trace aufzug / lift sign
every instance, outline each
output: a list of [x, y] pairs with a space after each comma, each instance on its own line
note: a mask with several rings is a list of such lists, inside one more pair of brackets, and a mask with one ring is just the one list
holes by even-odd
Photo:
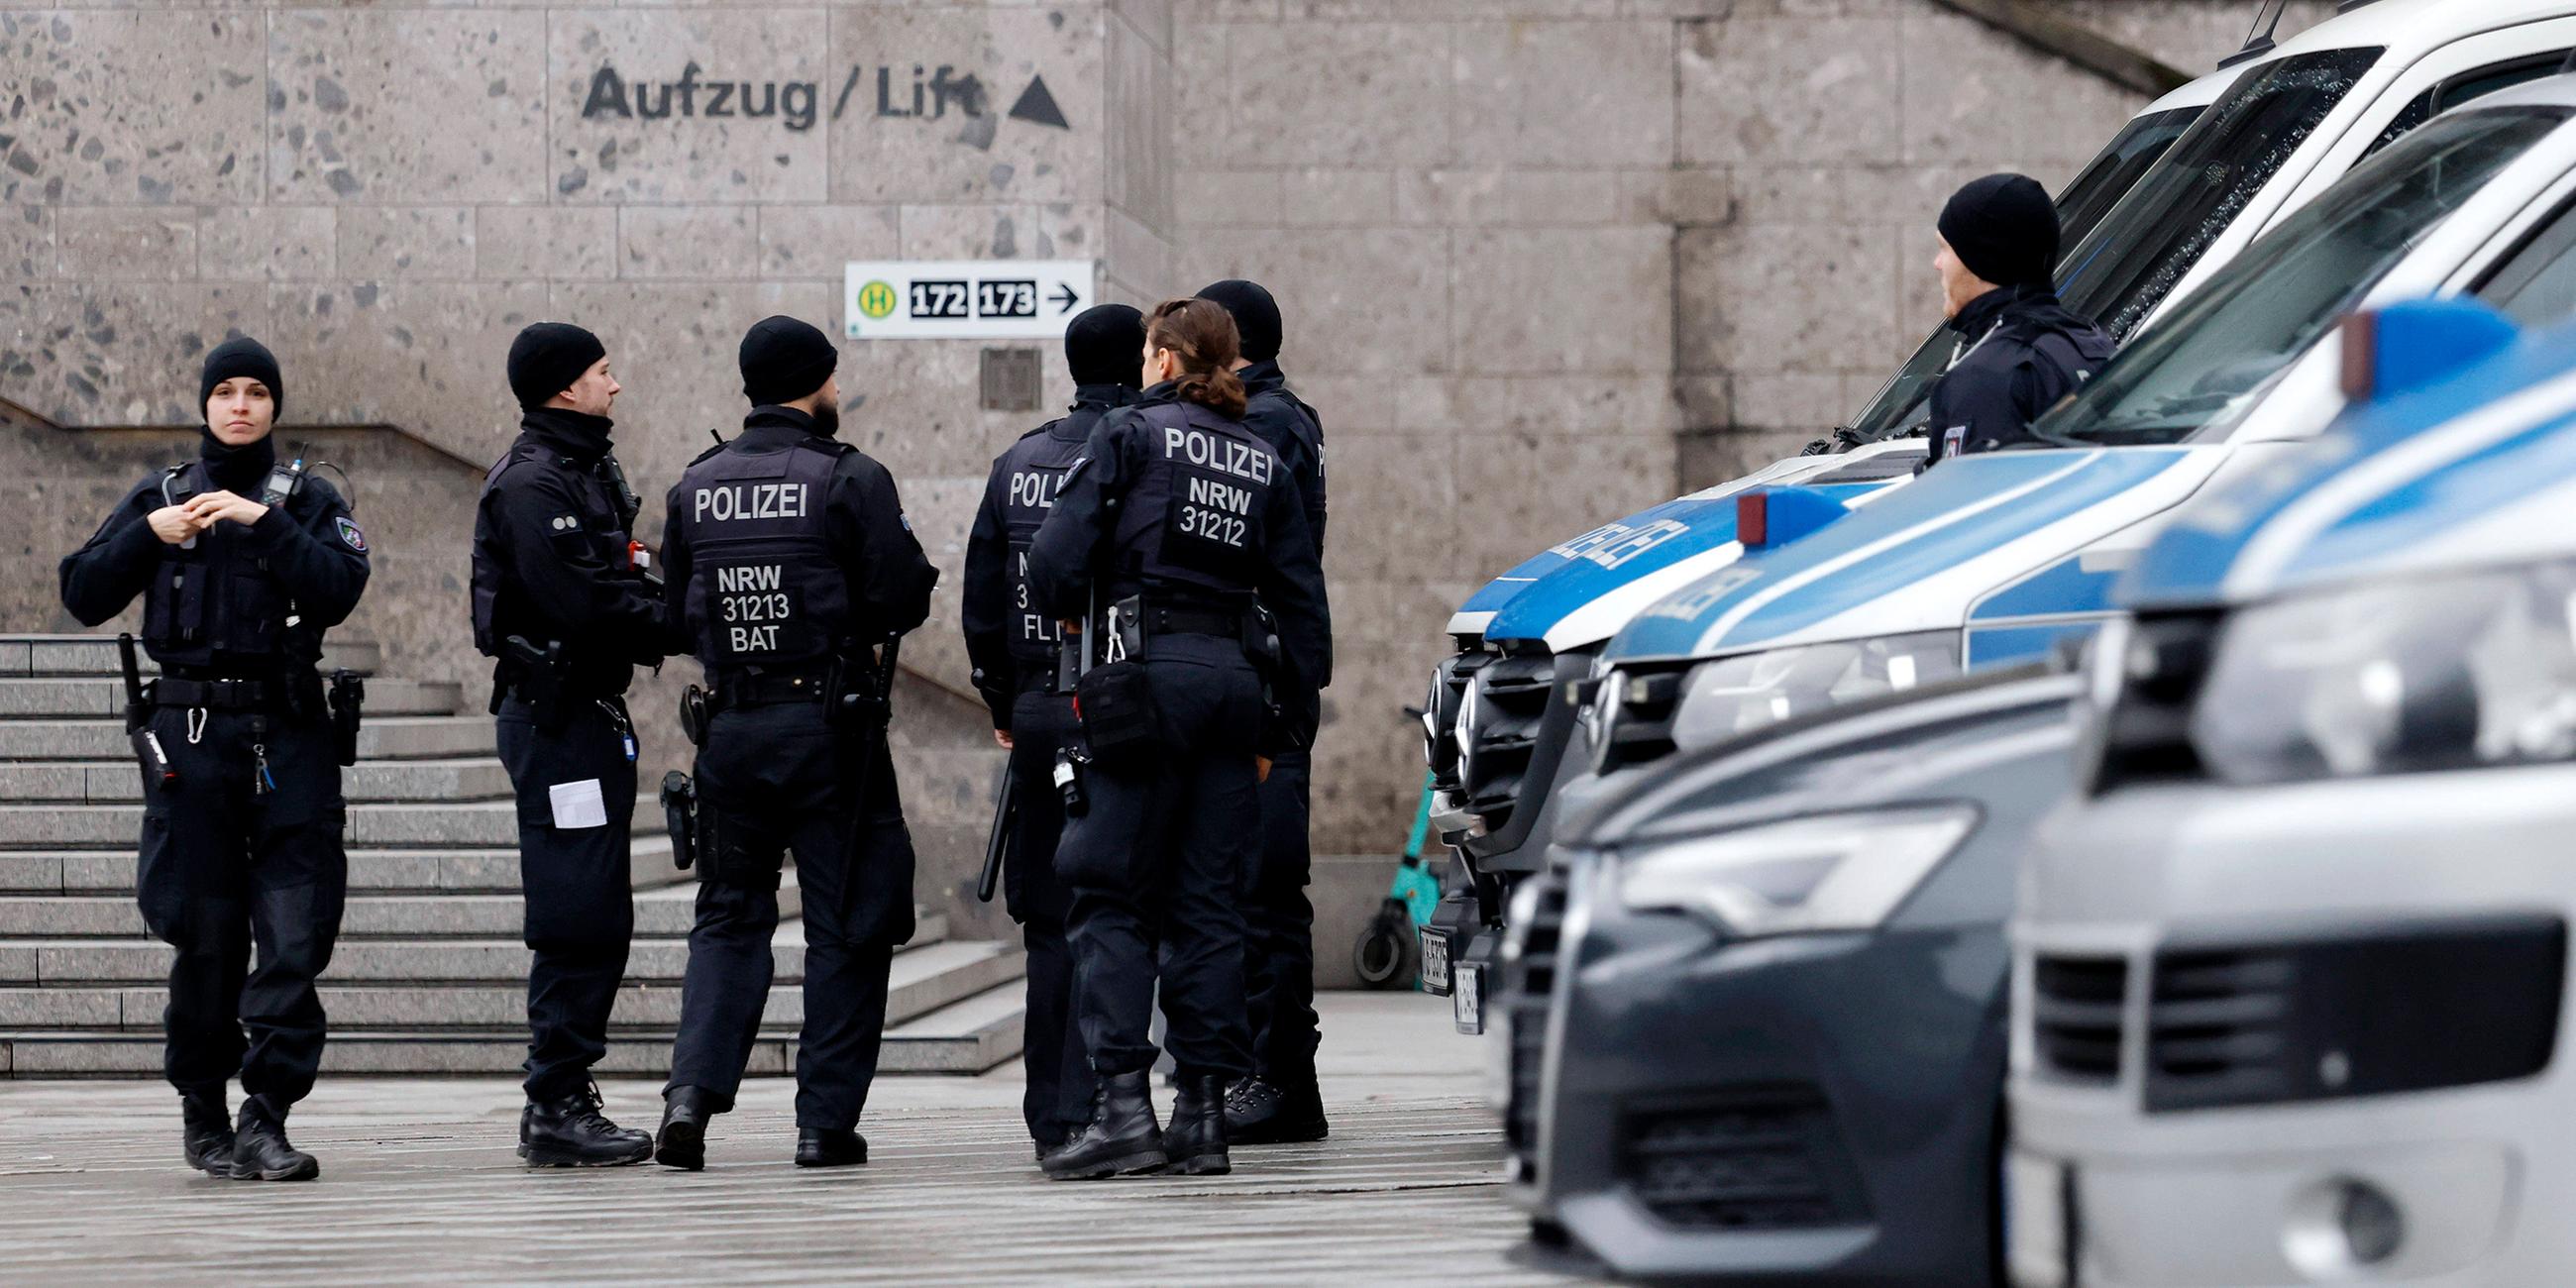
[[845, 332], [850, 339], [1040, 339], [1061, 337], [1072, 318], [1095, 301], [1095, 264], [1088, 260], [1011, 260], [1003, 261], [880, 261], [847, 263], [845, 274]]

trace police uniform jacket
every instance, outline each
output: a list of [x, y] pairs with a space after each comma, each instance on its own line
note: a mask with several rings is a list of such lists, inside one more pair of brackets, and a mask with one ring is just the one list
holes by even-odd
[[1067, 468], [1081, 455], [1095, 426], [1108, 412], [1135, 399], [1135, 391], [1122, 385], [1080, 385], [1069, 413], [1024, 435], [995, 459], [970, 534], [964, 565], [962, 624], [975, 687], [988, 706], [997, 729], [1009, 728], [1017, 690], [1052, 670], [1060, 637], [1055, 618], [1037, 609], [1028, 579], [1028, 551]]
[[1252, 363], [1237, 373], [1247, 390], [1247, 408], [1242, 422], [1276, 451], [1296, 479], [1309, 531], [1319, 556], [1324, 543], [1327, 505], [1323, 439], [1319, 414], [1291, 391], [1276, 360]]
[[472, 556], [476, 644], [486, 655], [503, 656], [506, 639], [520, 635], [542, 650], [550, 640], [562, 642], [570, 693], [587, 697], [618, 696], [631, 685], [634, 664], [656, 665], [674, 649], [661, 600], [653, 596], [630, 554], [631, 522], [605, 474], [611, 421], [563, 409], [541, 408], [525, 412], [520, 436], [488, 475], [478, 508]]
[[1137, 404], [1104, 415], [1064, 480], [1030, 550], [1029, 579], [1036, 608], [1056, 619], [1084, 617], [1097, 579], [1101, 606], [1138, 593], [1151, 602], [1246, 610], [1257, 600], [1275, 616], [1285, 672], [1277, 687], [1287, 696], [1323, 688], [1331, 678], [1330, 626], [1320, 567], [1295, 480], [1275, 452], [1238, 422], [1176, 397], [1174, 384], [1169, 381], [1147, 390]]
[[309, 668], [320, 656], [323, 631], [344, 621], [356, 605], [370, 573], [366, 542], [345, 501], [328, 482], [308, 476], [252, 525], [218, 521], [187, 548], [162, 542], [152, 531], [146, 516], [172, 501], [219, 489], [259, 500], [263, 478], [217, 481], [204, 461], [152, 475], [129, 491], [93, 536], [59, 565], [63, 605], [84, 625], [99, 626], [140, 596], [146, 600], [140, 639], [164, 669], [234, 677], [279, 676], [292, 667]]
[[668, 615], [686, 624], [694, 652], [720, 686], [724, 675], [751, 667], [787, 671], [825, 665], [836, 651], [916, 628], [926, 619], [937, 576], [905, 517], [894, 480], [884, 466], [849, 444], [819, 432], [813, 417], [796, 409], [766, 404], [752, 409], [739, 436], [699, 457], [668, 494], [664, 554]]
[[2116, 342], [2089, 321], [2065, 309], [2051, 290], [2027, 286], [1999, 288], [1969, 303], [1948, 325], [1960, 335], [1961, 354], [1929, 394], [1930, 459], [2032, 443], [2029, 425], [2097, 371], [2109, 360]]

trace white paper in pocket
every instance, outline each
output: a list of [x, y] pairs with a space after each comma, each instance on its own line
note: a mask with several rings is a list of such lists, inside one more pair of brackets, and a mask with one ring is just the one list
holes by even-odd
[[554, 827], [561, 829], [585, 829], [605, 826], [607, 819], [600, 779], [590, 779], [550, 785], [549, 791]]

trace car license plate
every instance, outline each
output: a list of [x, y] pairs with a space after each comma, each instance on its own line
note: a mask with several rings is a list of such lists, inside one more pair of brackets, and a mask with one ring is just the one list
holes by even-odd
[[1450, 992], [1452, 975], [1448, 939], [1445, 932], [1426, 926], [1418, 929], [1421, 964], [1421, 980], [1424, 991], [1437, 995], [1444, 995]]
[[2007, 1155], [2004, 1178], [2005, 1237], [2010, 1277], [2016, 1288], [2072, 1288], [2076, 1281], [2074, 1264], [2080, 1243], [2074, 1199], [2074, 1179], [2071, 1164], [2014, 1149]]
[[1484, 1030], [1484, 1020], [1481, 1002], [1481, 984], [1485, 968], [1475, 965], [1463, 965], [1454, 972], [1452, 997], [1454, 1022], [1459, 1032], [1471, 1035], [1481, 1034]]

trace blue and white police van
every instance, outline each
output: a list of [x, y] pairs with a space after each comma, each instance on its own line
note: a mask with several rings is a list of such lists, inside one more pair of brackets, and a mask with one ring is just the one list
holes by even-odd
[[[2074, 244], [2060, 271], [2064, 298], [2124, 335], [2178, 311], [2256, 235], [2287, 218], [2347, 170], [2448, 107], [2548, 73], [2576, 43], [2576, 3], [2529, 0], [2460, 5], [2431, 0], [2382, 0], [2350, 10], [2156, 104], [2086, 171], [2088, 208], [2099, 208], [2104, 183], [2128, 188]], [[1846, 456], [1783, 462], [1753, 477], [1617, 522], [1545, 553], [1481, 590], [1450, 624], [1461, 651], [1436, 671], [1425, 717], [1439, 826], [1469, 870], [1424, 935], [1425, 984], [1441, 993], [1458, 974], [1460, 1027], [1482, 1027], [1477, 975], [1493, 947], [1477, 931], [1501, 922], [1511, 884], [1544, 865], [1556, 784], [1596, 769], [1574, 693], [1597, 670], [1601, 646], [1633, 613], [1675, 585], [1728, 572], [1742, 553], [1729, 505], [1757, 488], [1812, 483], [1849, 508], [1917, 491], [1894, 488], [1920, 459], [1921, 393], [1955, 350], [1950, 337], [1938, 332], [1857, 420], [1850, 434], [1866, 445]], [[1914, 659], [1918, 676], [1939, 664], [1937, 653]]]
[[[2043, 824], [2023, 861], [2014, 942], [2010, 1270], [2024, 1288], [2311, 1284], [2516, 1285], [2566, 1282], [2576, 1255], [2576, 1073], [2567, 1059], [2568, 927], [2576, 908], [2576, 326], [2512, 340], [2508, 324], [2460, 304], [2445, 310], [2390, 309], [2346, 351], [2345, 368], [2381, 387], [2375, 400], [2302, 460], [2197, 506], [2147, 550], [2120, 596], [2135, 616], [2107, 630], [2092, 664], [2076, 801]], [[2467, 366], [2427, 384], [2423, 366]]]

